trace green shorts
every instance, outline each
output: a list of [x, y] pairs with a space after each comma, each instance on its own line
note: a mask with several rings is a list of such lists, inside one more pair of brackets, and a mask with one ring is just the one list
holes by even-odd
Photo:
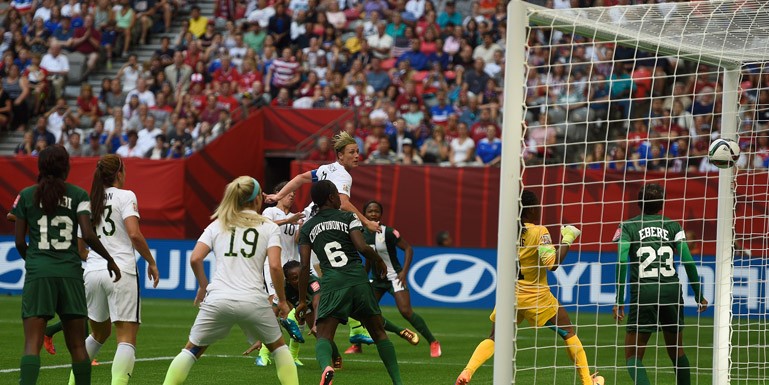
[[677, 304], [675, 300], [669, 301], [662, 300], [658, 303], [635, 303], [630, 305], [629, 315], [627, 323], [627, 332], [648, 333], [652, 333], [660, 331], [671, 333], [678, 333], [684, 328], [683, 301], [679, 296]]
[[318, 311], [316, 321], [323, 318], [331, 317], [339, 319], [345, 325], [349, 316], [359, 320], [364, 320], [371, 316], [382, 314], [374, 295], [373, 289], [369, 283], [364, 283], [353, 286], [334, 290], [328, 290], [328, 287], [324, 287], [320, 298]]
[[48, 319], [52, 319], [56, 313], [63, 319], [86, 318], [88, 314], [83, 279], [72, 278], [52, 277], [50, 278], [40, 278], [25, 282], [22, 295], [22, 318], [38, 317]]

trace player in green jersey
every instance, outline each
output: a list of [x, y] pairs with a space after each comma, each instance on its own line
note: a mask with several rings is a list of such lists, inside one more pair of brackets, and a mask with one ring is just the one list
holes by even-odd
[[[362, 233], [363, 225], [355, 214], [339, 210], [341, 202], [337, 188], [331, 181], [321, 180], [312, 186], [311, 195], [317, 211], [302, 227], [299, 240], [302, 269], [299, 279], [299, 287], [307, 287], [309, 280], [311, 250], [317, 254], [323, 273], [321, 280], [322, 291], [316, 315], [316, 328], [317, 332], [316, 355], [323, 372], [320, 385], [331, 385], [335, 374], [332, 365], [332, 347], [330, 342], [333, 338], [339, 323], [346, 323], [350, 316], [362, 321], [374, 340], [381, 358], [394, 385], [402, 385], [394, 346], [388, 338], [383, 326], [380, 310], [362, 263], [359, 251], [381, 271], [387, 271], [382, 258], [366, 243]], [[300, 319], [304, 317], [307, 307], [305, 291], [299, 291], [299, 302], [296, 312]]]
[[[38, 184], [25, 188], [17, 198], [11, 213], [16, 217], [15, 230], [15, 244], [25, 263], [26, 274], [22, 296], [22, 315], [25, 338], [24, 356], [20, 360], [20, 385], [36, 384], [40, 368], [40, 352], [43, 342], [47, 321], [57, 313], [62, 321], [65, 336], [72, 358], [72, 369], [77, 384], [90, 384], [91, 364], [84, 343], [86, 337], [85, 326], [87, 311], [82, 266], [77, 244], [77, 231], [79, 225], [84, 239], [91, 248], [108, 261], [108, 270], [117, 282], [121, 276], [119, 268], [93, 231], [90, 216], [90, 204], [88, 195], [83, 189], [65, 182], [69, 171], [69, 156], [63, 147], [56, 145], [41, 151], [38, 161], [39, 175]], [[29, 228], [29, 245], [25, 240]]]
[[[429, 342], [431, 357], [441, 357], [441, 345], [434, 337], [423, 318], [412, 310], [407, 284], [407, 275], [413, 256], [413, 250], [409, 243], [404, 239], [396, 229], [380, 224], [381, 232], [373, 232], [364, 229], [364, 237], [366, 241], [384, 260], [387, 270], [383, 272], [379, 271], [375, 268], [372, 269], [372, 282], [377, 300], [381, 300], [385, 293], [390, 293], [395, 299], [400, 314]], [[401, 328], [386, 319], [385, 330], [395, 333], [415, 345], [419, 342], [418, 336], [412, 330]], [[380, 222], [383, 210], [381, 203], [377, 201], [369, 201], [363, 207], [363, 213], [369, 221]], [[397, 247], [404, 251], [404, 262], [402, 266], [397, 255]]]
[[649, 385], [650, 381], [642, 362], [648, 341], [652, 333], [662, 330], [667, 348], [667, 352], [675, 367], [677, 385], [690, 385], [690, 365], [683, 349], [682, 331], [684, 323], [682, 289], [673, 261], [674, 253], [680, 255], [700, 312], [705, 311], [709, 303], [702, 295], [698, 273], [687, 244], [684, 231], [679, 223], [659, 214], [663, 207], [665, 195], [661, 185], [650, 183], [641, 188], [638, 194], [638, 204], [642, 214], [622, 222], [613, 239], [619, 246], [619, 263], [617, 267], [617, 291], [616, 304], [613, 309], [614, 317], [618, 322], [624, 319], [625, 282], [629, 270], [630, 298], [630, 310], [628, 315], [625, 354], [628, 371], [636, 385]]

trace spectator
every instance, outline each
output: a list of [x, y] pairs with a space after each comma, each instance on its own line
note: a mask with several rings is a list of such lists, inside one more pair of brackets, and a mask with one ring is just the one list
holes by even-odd
[[181, 95], [185, 93], [189, 90], [191, 78], [193, 70], [190, 66], [184, 63], [184, 57], [182, 52], [176, 51], [173, 55], [173, 63], [165, 68], [164, 71], [166, 78], [169, 82], [177, 95]]
[[127, 99], [129, 100], [135, 96], [137, 97], [140, 104], [144, 104], [148, 107], [152, 107], [156, 105], [155, 95], [147, 88], [147, 84], [145, 78], [139, 78], [136, 83], [136, 88], [128, 92]]
[[328, 137], [322, 136], [317, 139], [316, 143], [316, 147], [311, 151], [307, 159], [313, 161], [317, 161], [323, 163], [328, 163], [336, 161], [336, 155], [335, 151], [331, 148]]
[[128, 56], [128, 51], [130, 48], [132, 36], [136, 19], [136, 14], [132, 7], [131, 8], [130, 0], [120, 0], [120, 5], [116, 6], [115, 16], [116, 24], [116, 29], [119, 35], [123, 37], [122, 55], [123, 57]]
[[42, 116], [37, 119], [34, 131], [34, 135], [33, 142], [37, 144], [41, 140], [45, 142], [48, 146], [55, 144], [57, 140], [54, 134], [50, 132], [47, 128], [47, 122], [45, 117]]
[[[170, 65], [175, 63], [175, 58], [176, 50], [170, 46], [170, 38], [164, 35], [161, 39], [161, 47], [157, 50], [155, 52], [153, 56], [159, 59], [163, 66], [167, 68]], [[181, 61], [183, 64], [183, 56]]]
[[49, 132], [53, 133], [54, 137], [54, 142], [49, 144], [59, 143], [62, 137], [64, 126], [64, 119], [72, 112], [65, 99], [63, 98], [58, 98], [54, 107], [44, 115], [46, 122], [46, 127]]
[[137, 147], [140, 154], [137, 156], [141, 156], [155, 144], [155, 138], [163, 132], [155, 125], [156, 122], [154, 116], [148, 115], [144, 120], [140, 130], [137, 132], [138, 136]]
[[408, 111], [401, 115], [404, 121], [406, 126], [409, 131], [417, 131], [420, 126], [424, 123], [424, 113], [420, 110], [419, 99], [416, 97], [412, 97], [409, 102], [408, 107]]
[[81, 87], [81, 93], [77, 100], [77, 117], [82, 128], [92, 128], [96, 120], [98, 120], [101, 115], [98, 100], [93, 94], [92, 88], [89, 83], [84, 83]]
[[139, 78], [142, 73], [142, 70], [139, 66], [137, 57], [135, 54], [131, 54], [126, 62], [117, 73], [117, 78], [122, 85], [122, 92], [127, 93], [135, 89]]
[[269, 5], [267, 0], [258, 0], [257, 3], [258, 4], [257, 8], [250, 12], [247, 17], [248, 22], [252, 24], [256, 24], [259, 26], [259, 30], [264, 31], [267, 29], [270, 23], [270, 19], [277, 13], [274, 7]]
[[248, 48], [253, 49], [257, 54], [262, 52], [264, 44], [267, 34], [258, 22], [251, 22], [248, 24], [247, 31], [243, 37], [244, 42]]
[[433, 131], [432, 136], [424, 141], [420, 149], [420, 155], [425, 163], [440, 163], [448, 160], [449, 150], [448, 144], [446, 143], [445, 136], [443, 129], [437, 126]]
[[404, 61], [408, 61], [411, 67], [418, 71], [422, 71], [427, 69], [428, 63], [428, 58], [420, 49], [421, 43], [419, 39], [415, 38], [410, 40], [410, 44], [411, 50], [404, 52], [397, 60], [396, 64]]
[[44, 22], [49, 20], [51, 16], [52, 12], [52, 8], [55, 6], [55, 2], [52, 0], [43, 0], [41, 6], [35, 10], [33, 19], [41, 18]]
[[391, 18], [391, 22], [386, 25], [386, 32], [391, 38], [395, 39], [399, 37], [404, 36], [405, 32], [406, 26], [403, 22], [401, 14], [396, 11], [392, 14]]
[[413, 144], [414, 136], [410, 130], [408, 130], [408, 124], [404, 118], [397, 118], [394, 123], [395, 132], [389, 135], [390, 144], [390, 148], [394, 150], [398, 155], [402, 154], [403, 150], [403, 143], [408, 140]]
[[25, 36], [25, 43], [33, 53], [42, 55], [46, 53], [48, 46], [48, 40], [50, 36], [50, 32], [45, 28], [43, 18], [37, 17], [33, 20], [33, 24], [29, 27]]
[[451, 0], [446, 2], [444, 10], [438, 15], [437, 22], [442, 29], [450, 25], [454, 26], [458, 26], [462, 24], [463, 19], [462, 15], [458, 12], [456, 10], [455, 2]]
[[213, 72], [213, 84], [214, 90], [220, 90], [222, 84], [226, 83], [230, 85], [230, 89], [237, 89], [240, 78], [240, 74], [233, 64], [229, 56], [223, 56], [221, 59], [221, 66]]
[[284, 48], [282, 51], [282, 56], [273, 62], [268, 71], [267, 79], [270, 79], [270, 92], [274, 97], [284, 88], [290, 91], [298, 87], [301, 80], [301, 70], [300, 65], [292, 55], [292, 52], [290, 48]]
[[170, 148], [166, 158], [171, 159], [181, 159], [187, 157], [191, 154], [191, 150], [183, 145], [183, 143], [178, 141], [175, 142], [171, 141]]
[[269, 35], [273, 38], [273, 43], [276, 49], [282, 49], [288, 47], [290, 43], [290, 37], [289, 35], [292, 18], [286, 13], [284, 4], [279, 2], [275, 4], [275, 14], [269, 19], [269, 23], [267, 27]]
[[484, 62], [486, 64], [494, 62], [494, 52], [498, 51], [502, 51], [502, 47], [493, 42], [493, 32], [488, 32], [483, 34], [483, 44], [476, 47], [473, 52], [473, 60], [482, 59]]
[[11, 120], [11, 116], [13, 108], [13, 100], [3, 88], [3, 84], [4, 83], [0, 82], [0, 132], [8, 127]]
[[374, 57], [371, 62], [371, 69], [367, 72], [366, 76], [366, 80], [369, 85], [373, 87], [374, 91], [378, 93], [381, 92], [383, 93], [386, 88], [390, 85], [390, 78], [387, 73], [381, 67], [381, 59]]
[[389, 140], [385, 137], [380, 137], [378, 145], [375, 151], [371, 152], [369, 156], [366, 161], [366, 163], [371, 164], [378, 164], [391, 165], [396, 163], [398, 159], [397, 154], [391, 150]]
[[475, 159], [475, 143], [469, 135], [467, 125], [463, 123], [459, 123], [458, 128], [458, 136], [452, 140], [449, 146], [449, 158], [448, 165], [456, 167], [460, 167], [472, 164]]
[[14, 154], [18, 156], [28, 155], [32, 155], [35, 145], [35, 132], [30, 130], [25, 132], [24, 134], [22, 143], [19, 144], [14, 151]]
[[138, 138], [138, 133], [134, 130], [129, 130], [127, 134], [128, 139], [126, 144], [122, 145], [115, 153], [120, 156], [124, 158], [133, 157], [142, 157], [143, 154], [137, 146]]
[[[194, 140], [193, 144], [193, 148], [195, 151], [199, 151], [205, 147], [209, 143], [214, 140], [218, 136], [207, 122], [201, 122], [200, 125], [199, 133], [198, 137]], [[223, 111], [219, 114], [226, 114], [226, 111]]]
[[491, 118], [491, 112], [488, 108], [484, 108], [480, 110], [479, 119], [471, 126], [470, 131], [470, 135], [475, 143], [476, 142], [487, 136], [487, 127], [492, 125], [496, 128], [496, 132], [500, 131], [499, 127]]
[[450, 116], [456, 116], [457, 112], [456, 108], [452, 105], [448, 104], [447, 96], [445, 91], [441, 90], [436, 93], [437, 104], [431, 107], [430, 110], [431, 121], [433, 125], [445, 126], [447, 123]]
[[444, 231], [439, 231], [436, 235], [436, 246], [441, 247], [452, 247], [453, 245], [453, 241], [451, 237], [449, 232], [446, 230], [442, 230]]
[[87, 157], [100, 157], [108, 153], [107, 149], [100, 141], [100, 136], [97, 132], [92, 132], [88, 137], [88, 146], [84, 147], [82, 152], [82, 156]]
[[204, 16], [201, 16], [201, 9], [197, 6], [193, 6], [191, 9], [189, 23], [189, 30], [196, 38], [200, 38], [204, 34], [209, 23], [208, 18]]
[[37, 141], [36, 142], [35, 148], [33, 151], [31, 155], [33, 156], [37, 156], [44, 150], [50, 146], [47, 143], [45, 138], [39, 137]]
[[384, 60], [390, 59], [390, 55], [394, 42], [393, 37], [385, 32], [387, 24], [384, 20], [376, 25], [377, 31], [375, 35], [368, 37], [367, 41], [369, 46], [373, 51], [373, 55], [378, 58]]
[[[168, 141], [172, 143], [176, 142], [180, 142], [184, 147], [188, 147], [192, 146], [193, 141], [193, 137], [190, 132], [188, 132], [186, 127], [180, 124], [175, 127], [175, 131], [168, 137]], [[208, 123], [207, 121], [203, 123]]]
[[156, 160], [165, 159], [169, 152], [169, 148], [166, 142], [166, 136], [162, 134], [158, 134], [155, 139], [155, 145], [147, 151], [144, 155], [145, 158]]
[[478, 141], [476, 153], [476, 162], [488, 166], [498, 166], [501, 160], [502, 142], [496, 135], [496, 126], [492, 124], [487, 126], [487, 133], [485, 137]]
[[48, 51], [42, 59], [40, 65], [40, 67], [48, 73], [49, 80], [53, 86], [55, 98], [60, 98], [63, 94], [64, 86], [66, 82], [67, 76], [70, 70], [69, 63], [67, 56], [61, 54], [61, 45], [56, 42], [52, 42]]
[[484, 70], [485, 64], [484, 59], [478, 58], [473, 61], [473, 67], [465, 72], [463, 80], [467, 85], [468, 91], [477, 96], [481, 94], [488, 83], [489, 77]]
[[65, 144], [65, 148], [71, 157], [78, 157], [83, 155], [83, 148], [81, 144], [81, 138], [79, 132], [74, 132], [69, 135], [67, 143]]
[[101, 43], [101, 33], [94, 25], [94, 19], [92, 15], [87, 15], [84, 20], [83, 27], [76, 29], [74, 36], [70, 45], [72, 49], [85, 55], [87, 59], [86, 64], [86, 69], [83, 75], [84, 80], [95, 70], [99, 57], [99, 51]]
[[225, 82], [226, 83], [222, 83], [218, 98], [217, 99], [217, 107], [221, 110], [232, 111], [236, 110], [239, 106], [238, 102], [232, 94], [230, 84]]
[[413, 142], [410, 138], [405, 138], [402, 143], [402, 152], [398, 155], [398, 159], [397, 163], [405, 165], [423, 165], [423, 160], [415, 150], [414, 147]]

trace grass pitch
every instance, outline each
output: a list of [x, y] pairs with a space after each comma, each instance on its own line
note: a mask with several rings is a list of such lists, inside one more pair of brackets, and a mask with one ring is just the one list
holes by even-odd
[[[430, 358], [428, 344], [423, 339], [418, 346], [413, 346], [392, 334], [405, 384], [435, 385], [452, 385], [476, 346], [490, 331], [489, 311], [420, 308], [415, 310], [421, 314], [442, 344], [443, 357]], [[191, 301], [147, 299], [143, 301], [143, 323], [138, 337], [137, 360], [131, 384], [161, 384], [168, 365], [185, 343], [196, 312]], [[248, 358], [240, 355], [248, 346], [240, 330], [235, 328], [227, 338], [212, 346], [191, 371], [187, 384], [278, 384], [274, 366], [256, 368], [254, 364], [255, 352]], [[551, 330], [526, 328], [519, 331], [516, 382], [520, 384], [576, 384], [575, 372], [560, 339]], [[624, 326], [618, 327], [608, 314], [575, 314], [571, 312], [570, 316], [585, 347], [590, 365], [607, 378], [607, 384], [633, 385], [624, 366]], [[22, 351], [23, 337], [20, 316], [20, 297], [0, 297], [0, 384], [17, 383], [19, 359]], [[692, 366], [692, 384], [711, 384], [712, 346], [712, 318], [689, 318], [685, 331], [685, 348]], [[344, 355], [344, 367], [337, 374], [334, 384], [379, 385], [389, 384], [389, 380], [374, 346], [364, 347], [364, 354]], [[62, 336], [58, 334], [55, 338], [58, 354], [52, 356], [43, 351], [40, 384], [65, 383], [68, 376], [70, 359]], [[644, 362], [654, 384], [675, 384], [674, 370], [663, 347], [649, 346]], [[305, 366], [299, 368], [300, 384], [318, 384], [320, 372], [314, 357], [314, 339], [311, 335], [299, 355]], [[104, 345], [97, 358], [102, 364], [93, 368], [93, 384], [108, 384], [110, 380], [110, 363], [116, 347], [113, 337]], [[766, 366], [764, 355], [752, 355], [749, 360], [759, 365], [745, 370], [745, 377], [753, 377], [754, 381], [734, 381], [740, 384], [758, 384], [768, 381], [761, 374]], [[492, 359], [475, 374], [472, 384], [492, 384]], [[393, 308], [384, 307], [384, 314], [400, 326], [411, 327]], [[344, 326], [337, 331], [336, 342], [342, 351], [350, 345], [347, 341], [348, 329]], [[654, 335], [649, 345], [663, 345], [662, 337]], [[750, 334], [734, 334], [745, 338], [740, 344], [750, 345]], [[744, 358], [754, 349], [744, 348]]]

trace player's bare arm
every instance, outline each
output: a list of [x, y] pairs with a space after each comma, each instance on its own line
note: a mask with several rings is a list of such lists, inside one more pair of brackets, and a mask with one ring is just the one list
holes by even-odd
[[270, 204], [278, 203], [277, 202], [282, 199], [290, 193], [295, 191], [304, 184], [312, 182], [312, 173], [309, 171], [298, 175], [292, 179], [276, 194], [268, 194], [264, 195], [264, 199], [265, 203]]
[[207, 245], [201, 242], [197, 242], [193, 250], [190, 261], [190, 265], [198, 282], [199, 288], [194, 301], [194, 305], [197, 306], [202, 302], [206, 295], [207, 287], [209, 282], [204, 269], [203, 261], [210, 252], [211, 250]]
[[350, 197], [344, 194], [339, 193], [341, 204], [340, 208], [341, 210], [354, 213], [361, 222], [365, 228], [373, 232], [380, 232], [381, 230], [378, 221], [371, 221], [366, 218], [350, 201]]
[[159, 282], [159, 271], [156, 262], [144, 237], [140, 230], [138, 217], [132, 216], [125, 219], [124, 221], [128, 235], [134, 248], [147, 263], [147, 276], [153, 283], [153, 288], [156, 288]]
[[[299, 288], [306, 288], [309, 283], [311, 251], [311, 246], [306, 244], [301, 245], [299, 250], [300, 254], [301, 268], [298, 285]], [[296, 314], [297, 320], [304, 320], [307, 306], [306, 301], [306, 290], [298, 290], [299, 293], [298, 298], [298, 305], [296, 308]]]
[[414, 255], [413, 249], [410, 245], [405, 239], [401, 237], [397, 243], [397, 247], [404, 251], [404, 261], [401, 272], [397, 274], [401, 283], [405, 286], [407, 282], [407, 275]]
[[278, 300], [277, 308], [279, 318], [286, 318], [290, 310], [286, 301], [284, 275], [281, 264], [281, 248], [274, 246], [267, 249], [267, 256], [272, 280]]
[[88, 245], [88, 246], [108, 262], [108, 270], [111, 277], [114, 277], [114, 282], [119, 281], [122, 275], [119, 268], [109, 253], [105, 248], [94, 231], [89, 214], [78, 215], [78, 223], [82, 231], [82, 238]]
[[355, 229], [351, 230], [349, 234], [352, 241], [357, 250], [365, 257], [367, 261], [370, 260], [376, 265], [377, 269], [381, 273], [381, 278], [385, 278], [387, 271], [387, 267], [384, 261], [379, 254], [370, 247], [366, 242], [361, 231]]

